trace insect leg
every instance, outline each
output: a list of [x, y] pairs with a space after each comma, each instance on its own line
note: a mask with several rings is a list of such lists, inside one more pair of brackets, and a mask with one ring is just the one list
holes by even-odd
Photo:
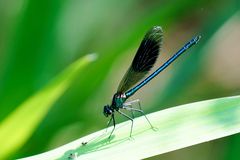
[[[112, 122], [110, 121], [112, 119], [113, 123], [113, 128], [108, 138], [109, 139], [110, 139], [115, 129], [115, 124], [116, 126], [115, 121], [114, 115], [113, 113], [111, 119], [110, 118], [109, 122]], [[110, 123], [108, 123], [108, 127], [109, 125]]]
[[146, 119], [151, 127], [151, 128], [155, 128], [153, 126], [145, 114], [143, 110], [129, 107], [125, 106], [124, 105], [123, 109], [135, 111], [141, 113]]
[[133, 123], [133, 119], [124, 113], [119, 110], [116, 112], [118, 112], [125, 117], [130, 120], [131, 120], [131, 124], [132, 122], [131, 126], [130, 137], [132, 136]]
[[[132, 104], [130, 103], [126, 103], [122, 106], [124, 106], [128, 107], [133, 108]], [[134, 119], [135, 118], [133, 110], [129, 110], [131, 111], [132, 118]]]
[[112, 121], [113, 117], [111, 116], [110, 120], [108, 121], [107, 126], [105, 132], [107, 132], [107, 130], [110, 125]]

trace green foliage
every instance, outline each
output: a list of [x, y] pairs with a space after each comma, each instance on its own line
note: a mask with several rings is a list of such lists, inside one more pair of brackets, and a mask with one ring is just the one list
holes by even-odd
[[0, 159], [7, 158], [5, 157], [18, 149], [23, 145], [32, 134], [36, 128], [46, 115], [49, 110], [56, 101], [56, 100], [60, 98], [66, 90], [69, 87], [76, 76], [82, 72], [78, 72], [83, 70], [86, 65], [90, 62], [94, 60], [95, 55], [89, 55], [83, 58], [82, 58], [71, 65], [64, 71], [59, 75], [55, 77], [55, 79], [48, 84], [40, 91], [28, 99], [16, 108], [17, 109], [2, 121], [0, 125], [0, 142], [1, 140], [0, 148], [4, 148], [4, 152], [0, 152]]

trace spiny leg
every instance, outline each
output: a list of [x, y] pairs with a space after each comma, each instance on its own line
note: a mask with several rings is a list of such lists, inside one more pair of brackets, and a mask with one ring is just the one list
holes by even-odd
[[154, 128], [150, 121], [145, 114], [141, 106], [140, 100], [138, 99], [136, 100], [138, 104], [140, 110], [136, 109], [135, 110], [139, 112], [143, 115], [144, 115], [144, 116], [150, 125], [153, 130]]
[[135, 103], [139, 103], [141, 101], [138, 99], [133, 100], [128, 102], [123, 103], [128, 106], [129, 105], [131, 105]]
[[[128, 107], [131, 106], [129, 107], [134, 108], [133, 105], [133, 104], [138, 103], [138, 107], [139, 107], [141, 111], [142, 109], [140, 104], [140, 100], [138, 99], [134, 99], [136, 100], [133, 100], [129, 102], [124, 103], [124, 106]], [[135, 118], [133, 110], [130, 110], [133, 118]]]
[[[140, 110], [142, 110], [141, 106], [140, 101], [139, 99], [135, 99], [135, 100], [128, 102], [124, 103], [124, 106], [128, 106], [126, 107], [131, 106], [134, 104], [138, 103], [137, 104]], [[134, 107], [132, 107], [132, 108], [133, 108]]]
[[117, 112], [119, 113], [128, 119], [131, 120], [131, 124], [132, 122], [131, 127], [130, 136], [131, 138], [133, 126], [133, 119], [124, 113], [119, 110]]
[[[115, 129], [115, 120], [114, 115], [113, 113], [111, 118], [113, 122], [113, 128], [108, 138], [109, 139], [110, 139]], [[110, 123], [108, 123], [108, 127], [109, 125]], [[110, 120], [108, 121], [110, 122]]]
[[[131, 110], [131, 114], [133, 119], [135, 118], [133, 110]], [[133, 108], [131, 104], [130, 107], [131, 108]]]
[[[125, 103], [124, 106], [128, 107], [129, 106], [130, 108], [134, 108], [133, 107], [131, 103]], [[131, 111], [132, 119], [134, 119], [135, 118], [133, 110], [129, 110]]]
[[111, 116], [110, 120], [108, 121], [107, 126], [105, 132], [107, 132], [107, 130], [112, 121], [113, 117]]
[[[146, 119], [151, 127], [152, 128], [154, 128], [150, 121], [147, 117], [142, 109], [141, 104], [139, 99], [135, 99], [135, 100], [125, 103], [124, 107], [123, 108], [132, 112], [135, 111], [140, 112]], [[139, 109], [134, 108], [133, 109], [132, 104], [136, 103], [137, 103], [137, 104], [139, 108]], [[127, 107], [130, 106], [132, 107]]]
[[139, 99], [135, 100], [138, 102], [138, 105], [141, 111], [143, 111], [141, 107], [141, 104]]
[[152, 129], [155, 128], [153, 126], [145, 114], [143, 110], [138, 109], [124, 106], [123, 109], [135, 111], [140, 113], [145, 117]]

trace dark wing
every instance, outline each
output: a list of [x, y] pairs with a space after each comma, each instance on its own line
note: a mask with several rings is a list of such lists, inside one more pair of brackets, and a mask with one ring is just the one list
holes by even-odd
[[159, 54], [162, 42], [163, 32], [161, 28], [162, 27], [156, 26], [147, 32], [144, 38], [141, 43], [139, 48], [133, 60], [131, 65], [128, 70], [125, 74], [119, 85], [117, 92], [124, 93], [144, 77], [151, 69], [156, 61]]

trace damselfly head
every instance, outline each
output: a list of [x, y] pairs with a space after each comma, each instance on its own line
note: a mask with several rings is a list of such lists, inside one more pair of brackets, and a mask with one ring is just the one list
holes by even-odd
[[107, 117], [113, 113], [113, 112], [112, 108], [108, 105], [106, 105], [105, 107], [104, 105], [103, 114]]

